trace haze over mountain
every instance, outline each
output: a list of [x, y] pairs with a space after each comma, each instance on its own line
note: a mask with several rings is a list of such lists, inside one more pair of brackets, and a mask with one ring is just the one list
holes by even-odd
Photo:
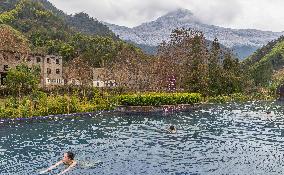
[[176, 28], [190, 28], [201, 31], [206, 35], [206, 39], [213, 41], [216, 36], [220, 43], [233, 50], [240, 58], [244, 58], [250, 55], [256, 50], [269, 42], [278, 38], [284, 34], [283, 32], [278, 32], [264, 31], [253, 29], [233, 29], [210, 25], [202, 23], [198, 18], [196, 18], [192, 12], [186, 9], [178, 9], [175, 11], [170, 12], [165, 15], [160, 17], [154, 21], [148, 22], [132, 28], [105, 23], [114, 33], [124, 40], [133, 42], [142, 45], [152, 46], [154, 47], [159, 45], [163, 41], [169, 40], [169, 37], [172, 30]]

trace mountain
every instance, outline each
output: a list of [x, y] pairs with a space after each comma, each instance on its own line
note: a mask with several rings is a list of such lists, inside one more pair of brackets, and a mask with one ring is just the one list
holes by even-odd
[[82, 12], [72, 15], [68, 15], [66, 14], [62, 11], [58, 9], [51, 3], [47, 0], [33, 0], [33, 1], [42, 3], [44, 7], [44, 8], [50, 11], [54, 14], [58, 16], [61, 16], [66, 22], [66, 23], [77, 31], [82, 32], [82, 33], [92, 35], [107, 36], [111, 37], [115, 39], [119, 39], [115, 35], [107, 26], [100, 22], [96, 19], [91, 17], [87, 14]]
[[243, 61], [244, 66], [248, 68], [253, 78], [256, 85], [264, 85], [271, 84], [273, 79], [277, 79], [279, 81], [276, 83], [282, 83], [284, 79], [283, 77], [284, 67], [284, 36], [282, 36], [275, 40], [271, 41], [267, 44], [264, 46], [260, 48], [253, 54], [247, 58]]
[[[118, 37], [106, 26], [100, 22], [98, 20], [91, 17], [90, 18], [88, 14], [82, 12], [74, 15], [68, 15], [61, 10], [57, 9], [54, 5], [47, 0], [27, 0], [39, 4], [45, 9], [52, 12], [52, 13], [58, 17], [59, 17], [65, 21], [65, 23], [77, 31], [85, 34], [103, 36], [108, 36], [114, 39], [118, 39]], [[1, 0], [0, 3], [0, 13], [13, 9], [16, 4], [22, 0]]]
[[190, 28], [201, 31], [205, 34], [206, 39], [213, 41], [216, 36], [220, 43], [231, 49], [241, 58], [245, 58], [259, 48], [266, 44], [270, 41], [276, 39], [284, 34], [283, 32], [279, 32], [263, 31], [252, 29], [233, 29], [215, 26], [202, 23], [191, 11], [184, 9], [179, 9], [160, 17], [154, 21], [141, 24], [141, 25], [131, 28], [105, 23], [112, 31], [122, 39], [125, 40], [131, 41], [135, 43], [140, 44], [151, 46], [156, 46], [164, 40], [166, 41], [169, 40], [169, 37], [172, 30], [178, 28]]
[[[114, 60], [119, 51], [125, 48], [130, 48], [136, 52], [140, 52], [140, 50], [133, 46], [117, 38], [106, 26], [85, 14], [81, 13], [73, 16], [66, 15], [51, 4], [45, 0], [11, 0], [7, 1], [0, 1], [1, 8], [0, 17], [0, 27], [2, 36], [7, 36], [7, 40], [13, 36], [13, 34], [24, 37], [13, 37], [18, 39], [11, 40], [11, 44], [5, 46], [7, 41], [2, 39], [4, 44], [2, 49], [15, 51], [11, 46], [15, 45], [18, 49], [20, 41], [16, 41], [20, 38], [25, 38], [27, 44], [20, 44], [28, 47], [28, 49], [32, 52], [44, 54], [53, 54], [62, 56], [64, 62], [67, 62], [75, 58], [79, 57], [85, 60], [91, 67], [99, 67]], [[71, 17], [72, 21], [68, 21]], [[81, 27], [84, 31], [80, 31]], [[81, 26], [87, 26], [85, 28]]]

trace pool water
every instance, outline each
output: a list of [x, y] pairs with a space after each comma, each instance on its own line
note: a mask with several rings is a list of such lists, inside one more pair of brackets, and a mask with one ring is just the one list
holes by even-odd
[[[75, 153], [79, 165], [68, 174], [75, 174], [86, 175], [90, 174], [109, 175], [154, 175], [217, 174], [284, 174], [284, 117], [283, 105], [276, 102], [248, 102], [246, 103], [230, 103], [222, 105], [211, 105], [205, 106], [201, 109], [189, 112], [137, 115], [108, 113], [88, 114], [82, 117], [76, 116], [69, 118], [60, 118], [49, 120], [39, 120], [16, 122], [4, 122], [0, 124], [0, 175], [15, 175], [38, 174], [43, 169], [48, 167], [61, 159], [65, 151], [71, 151]], [[164, 130], [172, 124], [177, 127], [177, 134], [170, 134]], [[62, 166], [53, 170], [52, 174], [58, 173], [66, 167]]]

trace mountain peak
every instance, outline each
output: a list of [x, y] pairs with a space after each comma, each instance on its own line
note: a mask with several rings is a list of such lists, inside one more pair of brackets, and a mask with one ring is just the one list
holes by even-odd
[[242, 58], [249, 55], [258, 48], [272, 40], [273, 40], [284, 34], [280, 33], [261, 31], [257, 30], [237, 29], [233, 29], [216, 26], [204, 23], [189, 10], [180, 8], [170, 12], [158, 18], [157, 20], [145, 23], [130, 29], [126, 30], [120, 27], [120, 28], [109, 26], [113, 31], [123, 39], [131, 41], [136, 43], [141, 44], [152, 46], [156, 46], [165, 41], [169, 40], [172, 30], [179, 28], [188, 28], [196, 30], [203, 32], [207, 40], [213, 41], [217, 37], [220, 43], [225, 46], [229, 48], [234, 50]]
[[179, 8], [175, 10], [167, 13], [165, 16], [172, 17], [183, 17], [181, 18], [188, 16], [193, 16], [193, 14], [190, 10], [182, 8]]
[[189, 22], [199, 22], [199, 21], [190, 10], [182, 8], [179, 8], [173, 11], [169, 12], [163, 16], [161, 16], [161, 17], [157, 19], [157, 21], [174, 20], [174, 21]]

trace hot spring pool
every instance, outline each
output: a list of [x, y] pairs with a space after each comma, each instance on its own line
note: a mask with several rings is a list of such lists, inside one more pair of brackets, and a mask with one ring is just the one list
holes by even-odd
[[[3, 123], [0, 124], [0, 175], [24, 175], [37, 174], [43, 169], [48, 167], [62, 158], [63, 153], [70, 150], [75, 153], [79, 166], [68, 174], [92, 175], [90, 174], [109, 175], [166, 175], [173, 174], [177, 175], [196, 174], [284, 174], [284, 115], [283, 106], [275, 102], [250, 102], [246, 103], [231, 103], [223, 105], [209, 105], [197, 111], [168, 114], [135, 115], [99, 114], [83, 117], [76, 117], [53, 120], [39, 120]], [[177, 134], [170, 134], [162, 130], [172, 124], [177, 127]], [[59, 173], [65, 167], [60, 167], [51, 174]], [[269, 110], [272, 114], [266, 114]]]

